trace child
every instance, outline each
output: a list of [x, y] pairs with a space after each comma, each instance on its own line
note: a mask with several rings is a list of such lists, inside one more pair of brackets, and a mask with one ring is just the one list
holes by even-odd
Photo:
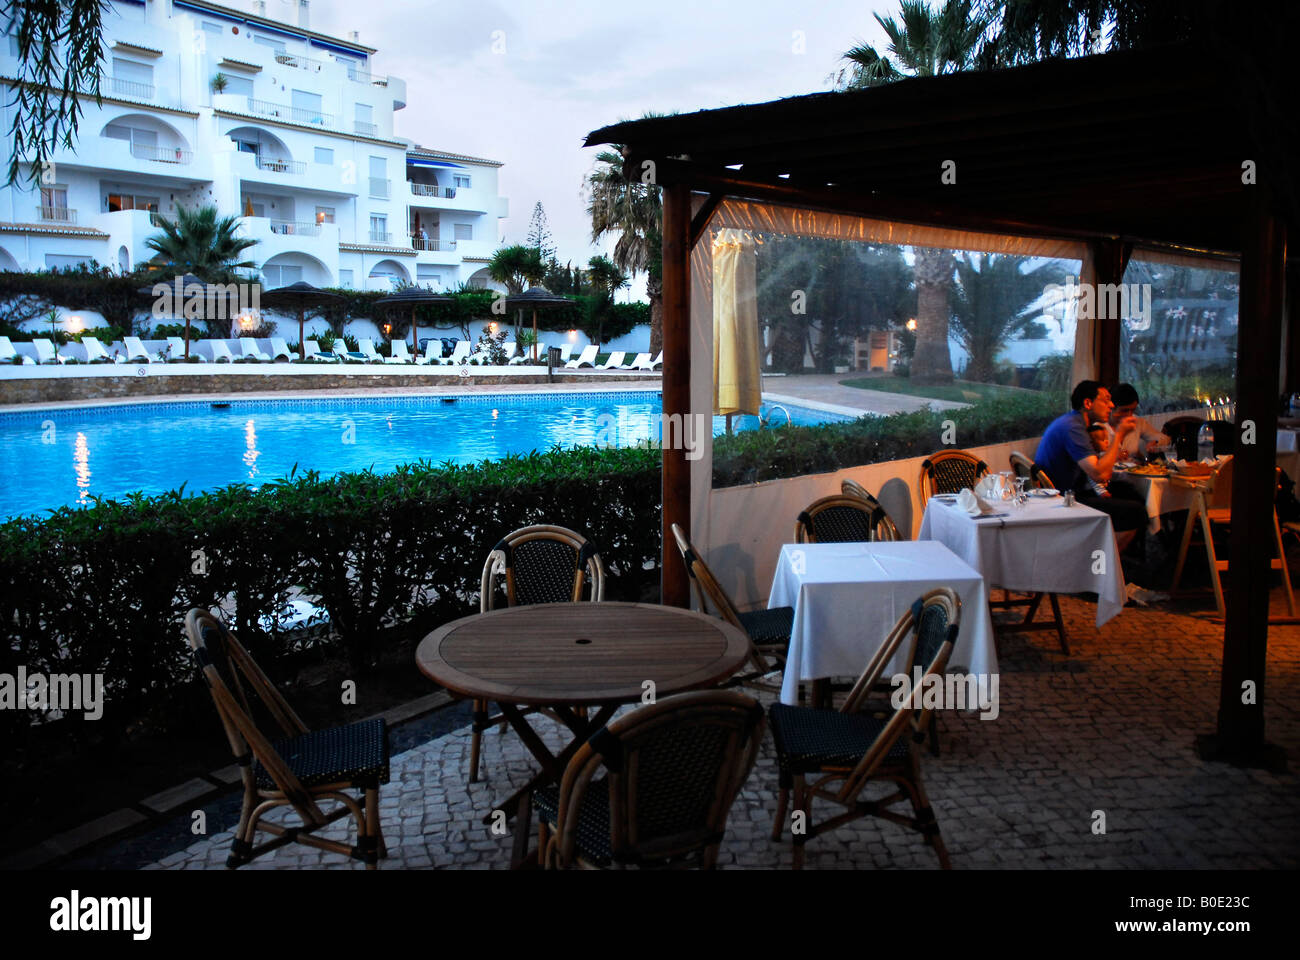
[[[1090, 424], [1088, 429], [1090, 439], [1095, 451], [1099, 454], [1104, 453], [1108, 448], [1110, 441], [1110, 435], [1105, 424], [1101, 422]], [[1108, 483], [1086, 478], [1086, 485], [1093, 495], [1103, 497], [1110, 497], [1111, 495], [1108, 489]]]

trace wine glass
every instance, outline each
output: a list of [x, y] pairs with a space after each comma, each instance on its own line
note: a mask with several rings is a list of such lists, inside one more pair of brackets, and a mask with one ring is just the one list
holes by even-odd
[[1027, 501], [1028, 495], [1026, 488], [1028, 478], [1018, 475], [1015, 479], [1015, 502], [1018, 507], [1023, 507]]

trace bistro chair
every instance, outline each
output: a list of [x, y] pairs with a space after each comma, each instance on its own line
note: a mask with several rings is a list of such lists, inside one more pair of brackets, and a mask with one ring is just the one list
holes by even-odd
[[1021, 453], [1013, 451], [1009, 456], [1012, 470], [1016, 477], [1025, 479], [1031, 482], [1040, 489], [1055, 489], [1052, 485], [1049, 478], [1043, 468]]
[[[753, 698], [736, 691], [712, 690], [677, 695], [631, 711], [595, 733], [570, 760], [560, 784], [543, 787], [532, 796], [539, 820], [538, 859], [545, 868], [621, 868], [633, 865], [645, 868], [714, 868], [732, 803], [752, 770], [761, 743], [764, 723], [762, 707]], [[527, 820], [521, 817], [516, 829], [529, 829]]]
[[[200, 673], [209, 688], [240, 771], [245, 795], [226, 867], [234, 869], [273, 849], [294, 842], [350, 856], [375, 870], [378, 859], [388, 856], [379, 821], [379, 787], [389, 781], [389, 753], [384, 719], [378, 718], [311, 732], [224, 624], [203, 609], [191, 609], [185, 619], [185, 631]], [[355, 846], [314, 836], [314, 831], [350, 814], [356, 819], [357, 839]], [[281, 737], [272, 741], [252, 718], [251, 691], [279, 727]], [[268, 813], [281, 806], [292, 806], [304, 825], [291, 827], [261, 819]], [[340, 806], [326, 814], [317, 803], [322, 800], [336, 801]], [[254, 846], [258, 830], [272, 834], [275, 838]], [[351, 789], [362, 792], [362, 803], [343, 791]]]
[[[778, 806], [771, 837], [780, 841], [793, 789], [793, 812], [802, 813], [803, 829], [794, 833], [794, 869], [803, 868], [805, 844], [812, 838], [865, 815], [878, 817], [918, 830], [934, 848], [943, 869], [951, 866], [921, 780], [918, 744], [924, 740], [933, 708], [916, 709], [920, 696], [881, 714], [867, 700], [905, 641], [911, 653], [903, 662], [925, 664], [921, 690], [929, 677], [941, 683], [960, 623], [960, 599], [951, 588], [936, 588], [917, 600], [883, 641], [839, 710], [821, 710], [775, 703], [768, 710], [777, 752], [779, 776]], [[812, 819], [812, 799], [828, 800], [846, 810], [817, 824]], [[887, 780], [898, 786], [894, 792], [874, 801], [859, 798], [868, 785]], [[911, 802], [911, 815], [888, 808], [905, 799]]]
[[[1226, 460], [1211, 476], [1194, 478], [1170, 474], [1169, 481], [1173, 487], [1192, 491], [1193, 501], [1188, 514], [1170, 589], [1171, 594], [1179, 587], [1195, 529], [1199, 526], [1218, 614], [1222, 618], [1226, 610], [1220, 573], [1229, 569], [1229, 560], [1218, 557], [1213, 540], [1214, 527], [1228, 527], [1231, 523], [1232, 460]], [[1274, 481], [1273, 544], [1278, 554], [1270, 562], [1271, 569], [1280, 571], [1290, 616], [1294, 617], [1296, 612], [1294, 594], [1289, 575], [1276, 508], [1276, 500], [1279, 483]], [[1275, 478], [1280, 479], [1281, 468], [1276, 468]]]
[[879, 503], [859, 496], [833, 495], [816, 500], [798, 515], [795, 526], [794, 543], [844, 543], [898, 540], [897, 531]]
[[978, 480], [989, 472], [987, 464], [969, 452], [961, 450], [946, 450], [935, 453], [921, 463], [919, 487], [923, 506], [934, 494], [958, 493], [964, 488], [974, 489]]
[[841, 494], [847, 497], [854, 497], [864, 501], [874, 509], [878, 510], [881, 518], [880, 525], [885, 529], [880, 532], [889, 534], [877, 537], [882, 540], [903, 540], [905, 537], [891, 518], [881, 502], [864, 487], [852, 479], [844, 478], [841, 483]]
[[[599, 553], [593, 544], [574, 531], [554, 525], [533, 525], [515, 530], [497, 543], [486, 559], [481, 580], [481, 613], [498, 607], [502, 591], [505, 606], [583, 601], [585, 592], [592, 602], [604, 600], [605, 571]], [[482, 732], [494, 726], [506, 727], [505, 716], [489, 716], [488, 701], [475, 700], [473, 704], [469, 782], [477, 782]]]
[[885, 509], [901, 540], [910, 540], [912, 533], [913, 511], [912, 491], [906, 481], [899, 477], [892, 477], [880, 487], [877, 499]]
[[756, 672], [739, 678], [741, 683], [751, 683], [758, 678], [784, 666], [793, 625], [793, 607], [780, 607], [742, 613], [738, 611], [709, 568], [700, 557], [679, 525], [673, 524], [671, 529], [691, 580], [700, 610], [707, 613], [711, 604], [716, 611], [716, 615], [742, 630], [749, 636], [751, 644], [750, 661]]

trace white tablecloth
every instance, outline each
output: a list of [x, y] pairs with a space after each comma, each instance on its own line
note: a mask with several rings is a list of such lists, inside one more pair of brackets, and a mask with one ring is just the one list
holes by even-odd
[[[903, 613], [921, 596], [937, 586], [949, 586], [957, 592], [962, 604], [960, 628], [948, 669], [954, 673], [992, 674], [998, 669], [984, 581], [977, 572], [940, 543], [918, 541], [862, 543], [784, 545], [777, 565], [768, 606], [794, 606], [794, 622], [781, 695], [782, 703], [797, 704], [799, 682], [838, 676], [858, 676]], [[885, 668], [886, 679], [903, 669], [900, 655]]]
[[1060, 497], [1031, 499], [1022, 509], [1008, 503], [1005, 517], [975, 519], [957, 507], [931, 498], [924, 515], [918, 538], [938, 540], [982, 575], [990, 588], [1000, 587], [1019, 592], [1098, 593], [1096, 624], [1098, 628], [1121, 611], [1126, 600], [1123, 575], [1109, 516], [1082, 504], [1067, 508]]
[[1126, 472], [1115, 471], [1114, 477], [1126, 481], [1144, 495], [1149, 519], [1149, 531], [1156, 534], [1162, 527], [1160, 517], [1164, 514], [1190, 510], [1194, 497], [1194, 491], [1186, 487], [1175, 486], [1166, 478], [1133, 475]]

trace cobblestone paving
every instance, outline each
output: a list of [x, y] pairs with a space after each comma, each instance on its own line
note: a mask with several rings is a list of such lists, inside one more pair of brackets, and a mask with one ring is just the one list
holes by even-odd
[[[1296, 868], [1300, 859], [1300, 776], [1200, 762], [1192, 749], [1195, 735], [1212, 731], [1217, 708], [1222, 625], [1180, 611], [1129, 608], [1099, 632], [1093, 628], [1094, 605], [1062, 597], [1073, 654], [1062, 656], [1049, 633], [1003, 637], [999, 718], [991, 721], [949, 713], [942, 717], [941, 756], [924, 755], [924, 778], [955, 868]], [[482, 822], [498, 801], [530, 777], [534, 763], [513, 733], [484, 735], [483, 781], [466, 783], [470, 736], [466, 727], [394, 757], [391, 782], [382, 792], [382, 823], [391, 856], [380, 868], [505, 869], [509, 862], [511, 837], [494, 835]], [[731, 815], [719, 862], [723, 868], [777, 868], [790, 866], [790, 844], [767, 839], [775, 809], [777, 771], [769, 733], [757, 764]], [[892, 824], [863, 819], [808, 843], [807, 868], [937, 868], [937, 860], [919, 836]], [[1269, 740], [1287, 751], [1292, 772], [1300, 756], [1300, 627], [1276, 625], [1270, 629], [1266, 721]], [[221, 833], [164, 858], [145, 869], [223, 869], [234, 822]], [[360, 864], [300, 845], [289, 845], [243, 869], [287, 869]], [[557, 726], [542, 718], [533, 718], [554, 750], [563, 743]], [[1093, 834], [1094, 811], [1105, 812], [1105, 834]], [[344, 838], [343, 820], [327, 835]]]

